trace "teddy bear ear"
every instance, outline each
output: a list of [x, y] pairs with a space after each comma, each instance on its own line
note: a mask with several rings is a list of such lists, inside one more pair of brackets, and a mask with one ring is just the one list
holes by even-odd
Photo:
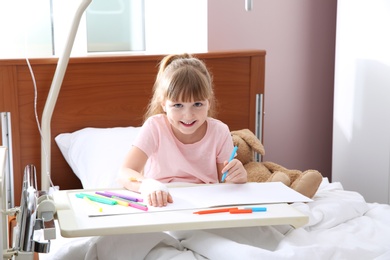
[[261, 155], [265, 155], [265, 151], [264, 147], [261, 142], [253, 133], [253, 132], [248, 129], [241, 129], [243, 130], [233, 131], [232, 130], [232, 134], [236, 135], [240, 137], [255, 151], [261, 154]]

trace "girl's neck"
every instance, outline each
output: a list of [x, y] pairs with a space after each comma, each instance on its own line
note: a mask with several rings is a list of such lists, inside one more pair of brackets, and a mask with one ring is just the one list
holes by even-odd
[[207, 130], [207, 119], [193, 134], [187, 135], [189, 134], [184, 134], [178, 130], [176, 129], [166, 120], [174, 135], [177, 139], [179, 141], [184, 144], [192, 144], [198, 142], [203, 139], [203, 138], [206, 134]]

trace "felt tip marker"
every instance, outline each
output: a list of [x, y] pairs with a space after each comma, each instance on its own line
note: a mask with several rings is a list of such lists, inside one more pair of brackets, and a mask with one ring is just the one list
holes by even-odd
[[267, 210], [267, 208], [265, 207], [247, 207], [244, 209], [251, 209], [253, 213], [254, 212], [266, 212]]
[[236, 210], [234, 209], [229, 211], [230, 214], [241, 214], [257, 212], [265, 212], [267, 209], [264, 207], [246, 207], [242, 209], [236, 209]]
[[253, 212], [251, 208], [247, 208], [249, 209], [240, 209], [230, 210], [229, 213], [232, 214], [240, 214], [251, 213]]
[[148, 211], [148, 206], [144, 204], [137, 202], [135, 202], [131, 200], [129, 200], [122, 198], [114, 196], [112, 196], [112, 199], [114, 199], [119, 203], [120, 200], [122, 203], [126, 203], [126, 207], [127, 206], [139, 209], [144, 211]]
[[148, 207], [139, 203], [134, 202], [130, 202], [128, 203], [130, 207], [136, 208], [144, 211], [148, 211]]
[[104, 211], [103, 210], [102, 207], [93, 201], [91, 200], [86, 196], [84, 196], [83, 199], [90, 205], [96, 209], [100, 212]]
[[232, 207], [234, 208], [222, 208], [206, 210], [196, 211], [198, 212], [193, 212], [193, 214], [200, 214], [198, 215], [207, 214], [212, 214], [217, 213], [230, 212], [231, 210], [235, 210], [239, 209], [236, 207]]
[[88, 194], [80, 193], [75, 195], [77, 196], [75, 197], [82, 198], [86, 197], [92, 201], [96, 202], [110, 205], [114, 205], [118, 203], [117, 202], [112, 200], [97, 196]]
[[[232, 161], [233, 160], [238, 149], [238, 146], [234, 146], [234, 148], [228, 162]], [[223, 173], [222, 177], [221, 182], [224, 182], [226, 177], [228, 173], [228, 171], [227, 171]]]
[[132, 201], [137, 202], [142, 202], [143, 200], [143, 199], [131, 196], [113, 192], [111, 191], [106, 191], [102, 192], [96, 192], [96, 194], [97, 194], [108, 197], [113, 197], [113, 196], [121, 198]]

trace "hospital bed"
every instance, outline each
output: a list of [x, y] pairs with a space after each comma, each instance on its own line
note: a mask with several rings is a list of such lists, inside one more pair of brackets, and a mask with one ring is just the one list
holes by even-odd
[[[294, 227], [288, 224], [265, 223], [232, 226], [218, 225], [195, 229], [154, 230], [124, 234], [113, 234], [70, 237], [61, 231], [61, 224], [56, 217], [56, 238], [52, 240], [49, 252], [39, 254], [40, 259], [116, 259], [130, 258], [139, 259], [261, 259], [390, 259], [390, 206], [386, 204], [367, 203], [359, 193], [343, 189], [342, 183], [331, 182], [325, 177], [312, 201], [288, 204], [288, 210], [292, 209], [307, 217], [307, 222]], [[64, 79], [52, 118], [50, 146], [51, 150], [50, 173], [52, 182], [60, 191], [117, 188], [114, 176], [120, 162], [142, 123], [142, 116], [149, 100], [158, 65], [163, 55], [132, 54], [128, 55], [119, 54], [71, 58]], [[194, 54], [206, 63], [213, 75], [218, 106], [217, 118], [223, 121], [233, 130], [248, 128], [261, 138], [264, 92], [265, 50], [238, 50]], [[16, 204], [21, 201], [24, 166], [34, 164], [38, 171], [37, 186], [41, 188], [41, 178], [47, 178], [47, 172], [41, 172], [41, 140], [34, 116], [34, 90], [30, 73], [24, 59], [0, 60], [0, 86], [3, 109], [10, 112], [12, 120], [15, 196]], [[41, 115], [58, 60], [53, 58], [30, 59], [37, 84], [37, 114]], [[226, 220], [227, 215], [218, 215], [220, 222]], [[56, 205], [58, 211], [61, 205]]]

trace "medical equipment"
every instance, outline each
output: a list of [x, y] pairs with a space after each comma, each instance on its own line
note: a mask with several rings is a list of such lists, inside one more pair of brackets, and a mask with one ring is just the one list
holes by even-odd
[[[24, 170], [24, 175], [20, 207], [13, 208], [5, 211], [6, 215], [16, 215], [16, 225], [13, 229], [12, 236], [12, 248], [8, 249], [3, 249], [3, 258], [6, 259], [22, 260], [27, 259], [33, 259], [34, 252], [41, 253], [45, 253], [49, 252], [50, 246], [50, 241], [56, 237], [54, 220], [55, 208], [54, 202], [51, 199], [45, 192], [39, 192], [37, 188], [36, 170], [34, 165], [27, 165]], [[43, 233], [43, 238], [39, 236], [40, 232]]]

